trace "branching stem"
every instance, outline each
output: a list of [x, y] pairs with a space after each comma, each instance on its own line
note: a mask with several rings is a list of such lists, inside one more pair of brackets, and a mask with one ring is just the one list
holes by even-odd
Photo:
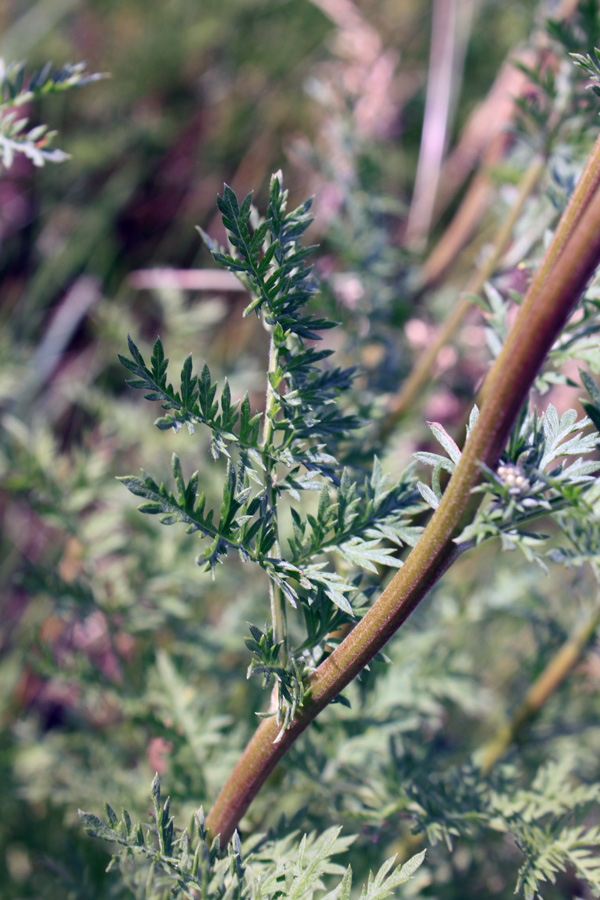
[[222, 843], [228, 840], [270, 772], [311, 721], [353, 680], [381, 649], [460, 554], [455, 540], [473, 515], [479, 501], [471, 492], [481, 478], [481, 463], [494, 469], [513, 425], [544, 360], [600, 262], [600, 190], [596, 190], [600, 176], [600, 139], [584, 172], [585, 184], [577, 189], [556, 232], [562, 238], [552, 243], [541, 265], [539, 277], [534, 280], [507, 341], [488, 376], [485, 398], [481, 411], [439, 505], [415, 548], [369, 612], [313, 674], [305, 704], [276, 744], [279, 728], [273, 716], [259, 726], [208, 816], [207, 827], [213, 835], [220, 834]]

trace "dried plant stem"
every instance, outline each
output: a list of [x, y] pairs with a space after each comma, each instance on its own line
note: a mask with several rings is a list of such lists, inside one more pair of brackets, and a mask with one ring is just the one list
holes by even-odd
[[[442, 237], [425, 261], [423, 277], [427, 287], [438, 280], [475, 230], [486, 207], [475, 201], [475, 197], [483, 194], [489, 197], [491, 189], [489, 171], [504, 158], [511, 141], [509, 131], [516, 111], [516, 98], [523, 96], [530, 83], [528, 76], [514, 65], [516, 61], [531, 67], [539, 65], [539, 52], [530, 48], [510, 53], [510, 58], [504, 62], [495, 81], [485, 98], [470, 115], [455, 146], [444, 161], [432, 221], [437, 222], [473, 170], [478, 169], [473, 182], [467, 189], [464, 198]], [[480, 182], [472, 191], [475, 181]]]
[[418, 396], [432, 379], [437, 358], [442, 348], [451, 341], [467, 313], [473, 304], [469, 295], [479, 293], [496, 268], [510, 240], [515, 225], [528, 198], [534, 190], [544, 170], [546, 160], [538, 155], [531, 163], [524, 175], [519, 186], [518, 194], [498, 230], [494, 240], [491, 252], [479, 270], [472, 276], [436, 338], [418, 360], [414, 368], [381, 424], [378, 437], [384, 438], [391, 432], [402, 417], [412, 406]]
[[[421, 278], [420, 290], [424, 292], [442, 279], [471, 238], [489, 206], [493, 191], [489, 172], [503, 160], [511, 143], [510, 126], [514, 119], [517, 99], [524, 96], [530, 87], [529, 77], [516, 64], [535, 69], [541, 65], [543, 59], [548, 65], [548, 40], [544, 29], [538, 29], [533, 35], [532, 46], [515, 52], [511, 50], [487, 96], [470, 115], [457, 144], [444, 161], [433, 214], [433, 222], [438, 220], [474, 168], [478, 169], [455, 215], [444, 233], [424, 263]], [[552, 17], [555, 22], [568, 21], [577, 9], [578, 0], [562, 0]]]
[[454, 83], [457, 68], [456, 61], [457, 56], [464, 58], [464, 42], [467, 35], [457, 29], [458, 9], [457, 0], [437, 0], [433, 7], [429, 68], [424, 118], [414, 191], [404, 237], [404, 245], [414, 251], [423, 250], [431, 223], [443, 157], [446, 147], [453, 106], [452, 99], [456, 94]]
[[433, 515], [420, 540], [372, 608], [313, 675], [301, 710], [276, 744], [279, 728], [273, 716], [259, 726], [208, 816], [207, 828], [224, 842], [229, 839], [256, 794], [277, 763], [311, 721], [347, 686], [381, 649], [464, 549], [455, 540], [472, 517], [478, 501], [471, 492], [481, 478], [481, 463], [495, 467], [514, 422], [551, 347], [600, 262], [600, 190], [592, 190], [581, 201], [572, 228], [559, 224], [560, 233], [566, 227], [570, 236], [551, 266], [545, 257], [541, 269], [547, 273], [552, 269], [552, 278], [546, 278], [531, 303], [526, 297], [509, 338], [488, 376], [490, 385], [476, 425], [472, 431], [439, 506]]
[[[553, 275], [553, 270], [564, 253], [568, 244], [590, 201], [600, 186], [600, 135], [594, 145], [571, 197], [554, 233], [550, 244], [523, 301], [519, 315], [519, 322], [525, 317], [535, 304], [545, 303], [545, 294], [543, 289]], [[478, 404], [482, 404], [492, 385], [492, 380], [488, 376], [477, 398]], [[518, 337], [516, 326], [509, 334], [502, 353], [510, 353], [510, 347]]]
[[582, 626], [564, 643], [529, 689], [524, 700], [508, 723], [500, 728], [492, 739], [484, 746], [476, 757], [483, 774], [488, 773], [505, 754], [513, 743], [518, 739], [524, 727], [537, 716], [550, 697], [559, 689], [581, 659], [600, 625], [600, 607], [597, 607]]

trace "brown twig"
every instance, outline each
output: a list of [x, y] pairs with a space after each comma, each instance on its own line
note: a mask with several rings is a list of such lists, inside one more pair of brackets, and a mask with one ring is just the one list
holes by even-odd
[[597, 607], [582, 626], [570, 637], [563, 644], [528, 691], [524, 700], [518, 708], [510, 721], [499, 729], [493, 738], [475, 755], [483, 774], [488, 773], [505, 754], [513, 743], [517, 741], [525, 728], [540, 712], [549, 699], [562, 685], [582, 658], [600, 625], [600, 607]]
[[[465, 548], [455, 541], [471, 519], [479, 501], [471, 492], [481, 478], [481, 465], [495, 466], [528, 392], [551, 347], [600, 262], [600, 189], [586, 195], [578, 222], [560, 253], [554, 248], [551, 264], [543, 263], [540, 272], [541, 290], [535, 279], [530, 289], [534, 294], [532, 302], [524, 301], [509, 338], [488, 376], [490, 387], [480, 413], [440, 503], [418, 543], [375, 604], [347, 637], [318, 668], [311, 678], [303, 705], [288, 729], [281, 734], [274, 717], [265, 720], [256, 731], [210, 812], [206, 823], [210, 832], [227, 842], [258, 791], [277, 763], [308, 725], [358, 674], [382, 648]], [[600, 143], [593, 151], [593, 164], [600, 169]]]
[[150, 269], [142, 269], [131, 272], [128, 278], [128, 282], [131, 287], [137, 290], [149, 289], [154, 290], [163, 290], [174, 289], [184, 291], [203, 291], [219, 293], [247, 292], [247, 288], [230, 272], [222, 269], [178, 269], [157, 267]]
[[435, 364], [441, 349], [452, 339], [473, 303], [470, 295], [479, 294], [485, 283], [493, 274], [509, 242], [514, 226], [522, 211], [524, 204], [535, 188], [544, 170], [545, 160], [541, 157], [536, 157], [532, 162], [522, 178], [517, 197], [500, 226], [494, 240], [491, 252], [481, 267], [470, 279], [458, 301], [434, 340], [420, 357], [408, 378], [404, 383], [401, 391], [395, 398], [387, 414], [382, 420], [378, 430], [378, 438], [385, 438], [412, 406], [415, 400], [433, 377]]
[[[433, 217], [436, 222], [478, 162], [479, 169], [468, 188], [458, 209], [444, 233], [424, 263], [419, 288], [422, 292], [428, 290], [443, 278], [472, 237], [490, 205], [495, 190], [489, 173], [504, 157], [511, 142], [507, 129], [513, 120], [516, 108], [515, 99], [524, 93], [529, 83], [526, 75], [511, 63], [505, 63], [486, 100], [473, 114], [463, 132], [461, 139], [448, 158], [442, 170], [439, 190]], [[514, 59], [532, 65], [535, 57], [532, 50], [520, 54]]]
[[[460, 13], [458, 0], [436, 0], [433, 9], [428, 81], [421, 141], [414, 190], [404, 237], [404, 245], [414, 251], [423, 249], [431, 223], [443, 159], [462, 72], [469, 30], [459, 26]], [[470, 25], [471, 2], [468, 6], [468, 20]], [[467, 4], [461, 4], [462, 10]]]

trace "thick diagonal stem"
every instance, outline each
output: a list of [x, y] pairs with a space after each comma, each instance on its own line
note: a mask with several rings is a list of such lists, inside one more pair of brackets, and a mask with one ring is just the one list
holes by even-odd
[[549, 351], [600, 262], [600, 190], [593, 190], [583, 198], [568, 240], [550, 264], [542, 263], [544, 277], [540, 287], [532, 286], [533, 299], [526, 297], [508, 341], [489, 374], [485, 401], [441, 502], [418, 543], [370, 611], [311, 677], [309, 696], [299, 713], [277, 743], [278, 726], [273, 718], [265, 720], [254, 735], [217, 800], [207, 820], [208, 829], [224, 842], [228, 840], [254, 797], [281, 757], [318, 713], [333, 700], [376, 655], [461, 552], [455, 539], [472, 517], [477, 503], [471, 492], [481, 478], [481, 463], [495, 467], [514, 422]]

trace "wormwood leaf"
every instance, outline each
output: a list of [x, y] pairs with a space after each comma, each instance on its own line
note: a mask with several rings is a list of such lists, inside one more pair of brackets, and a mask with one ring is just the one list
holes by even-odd
[[350, 900], [352, 885], [352, 870], [349, 865], [340, 883], [336, 888], [325, 895], [321, 900]]
[[441, 497], [438, 497], [430, 487], [422, 482], [418, 482], [417, 487], [421, 495], [427, 504], [434, 510], [438, 508]]
[[584, 54], [573, 52], [570, 55], [576, 65], [583, 70], [591, 82], [589, 86], [592, 91], [598, 96], [600, 96], [600, 51], [595, 47], [592, 53]]
[[[503, 550], [519, 549], [528, 561], [534, 561], [548, 571], [541, 552], [550, 535], [531, 531], [527, 526], [531, 521], [546, 516], [555, 517], [568, 532], [566, 522], [570, 515], [579, 521], [583, 510], [588, 517], [591, 509], [585, 497], [593, 491], [600, 464], [596, 461], [584, 461], [582, 457], [596, 451], [597, 434], [584, 432], [592, 423], [590, 418], [577, 419], [576, 410], [567, 410], [561, 417], [550, 403], [542, 417], [535, 411], [524, 411], [510, 438], [508, 447], [495, 472], [483, 467], [484, 482], [474, 491], [487, 494], [488, 498], [479, 508], [474, 519], [456, 540], [465, 546], [476, 545], [493, 536], [500, 537]], [[572, 553], [554, 547], [548, 552], [554, 561], [564, 559], [567, 565]]]
[[[78, 809], [78, 814], [87, 833], [91, 836], [99, 838], [108, 841], [114, 841], [117, 839], [115, 830], [101, 821], [98, 817], [90, 813]], [[111, 825], [117, 824], [111, 820]]]
[[[549, 464], [559, 457], [590, 453], [596, 448], [597, 439], [594, 434], [583, 435], [581, 431], [590, 424], [590, 420], [586, 418], [577, 421], [577, 412], [572, 409], [566, 411], [560, 419], [553, 405], [549, 404], [542, 421], [545, 444], [543, 455], [539, 463], [539, 468], [544, 471]], [[567, 440], [573, 433], [575, 436]]]
[[582, 826], [565, 825], [545, 828], [528, 825], [526, 829], [516, 824], [512, 829], [519, 848], [526, 856], [526, 861], [519, 871], [516, 891], [522, 890], [526, 900], [542, 900], [541, 888], [545, 882], [555, 883], [557, 874], [571, 866], [578, 877], [587, 883], [596, 896], [600, 890], [600, 828], [586, 829]]
[[340, 844], [339, 839], [341, 828], [335, 827], [329, 829], [324, 833], [313, 843], [310, 855], [306, 854], [307, 844], [306, 834], [299, 845], [297, 861], [293, 869], [293, 880], [288, 893], [289, 900], [300, 900], [310, 891], [323, 886], [320, 879], [322, 875], [339, 873], [341, 868], [338, 864], [332, 863], [330, 858]]
[[212, 383], [209, 368], [205, 362], [198, 383], [198, 397], [199, 407], [202, 415], [207, 422], [215, 419], [218, 407], [214, 401], [217, 385]]
[[[203, 424], [211, 431], [211, 452], [216, 463], [223, 454], [226, 458], [220, 510], [205, 509], [205, 495], [200, 493], [197, 473], [186, 483], [178, 457], [172, 458], [176, 495], [147, 475], [123, 479], [129, 490], [146, 500], [140, 511], [159, 515], [163, 524], [183, 523], [207, 542], [196, 561], [213, 572], [228, 550], [235, 549], [243, 560], [261, 566], [291, 608], [302, 608], [307, 635], [297, 643], [308, 655], [330, 630], [355, 617], [353, 602], [359, 596], [357, 575], [378, 577], [378, 566], [399, 567], [398, 548], [416, 543], [421, 530], [410, 521], [423, 508], [411, 471], [392, 486], [375, 458], [371, 474], [339, 465], [344, 446], [362, 423], [338, 401], [351, 389], [355, 369], [328, 365], [332, 350], [317, 350], [311, 343], [335, 323], [305, 311], [318, 286], [306, 261], [313, 248], [301, 247], [298, 240], [310, 223], [310, 200], [288, 213], [280, 172], [272, 178], [269, 205], [265, 219], [258, 222], [249, 193], [241, 202], [227, 184], [218, 202], [232, 251], [228, 254], [204, 236], [216, 261], [238, 275], [255, 295], [249, 307], [261, 315], [271, 334], [266, 411], [253, 414], [247, 394], [234, 405], [226, 378], [220, 396], [206, 362], [195, 376], [190, 355], [182, 365], [179, 390], [169, 382], [163, 343], [157, 338], [149, 368], [134, 341], [129, 337], [129, 357], [120, 359], [134, 378], [131, 386], [143, 389], [168, 412], [155, 423], [161, 430]], [[254, 645], [251, 672], [263, 674], [265, 687], [275, 678], [285, 704], [278, 707], [278, 719], [286, 726], [302, 697], [302, 669], [296, 647], [288, 646], [284, 654], [277, 641], [272, 646]], [[283, 559], [279, 543], [278, 500], [284, 491], [298, 503], [304, 490], [321, 492], [315, 513], [291, 509], [293, 535], [289, 542], [289, 559]], [[451, 440], [440, 426], [431, 426], [456, 457]], [[334, 553], [343, 566], [341, 572], [331, 571], [330, 555]]]
[[225, 380], [220, 399], [221, 411], [219, 415], [219, 402], [216, 398], [218, 385], [212, 380], [209, 368], [205, 363], [199, 376], [194, 375], [191, 354], [186, 359], [181, 370], [180, 391], [176, 390], [167, 379], [168, 362], [160, 338], [155, 341], [151, 359], [151, 368], [147, 367], [141, 352], [129, 335], [128, 342], [131, 359], [119, 354], [120, 362], [137, 377], [127, 382], [130, 386], [147, 391], [144, 399], [160, 402], [163, 409], [171, 412], [157, 419], [155, 425], [161, 430], [178, 430], [184, 422], [191, 432], [198, 423], [207, 426], [212, 432], [214, 454], [217, 458], [221, 452], [229, 456], [228, 443], [246, 448], [249, 443], [254, 443], [258, 428], [249, 427], [246, 420], [243, 424], [237, 437], [234, 430], [238, 419], [237, 404], [232, 404], [229, 383]]
[[58, 93], [84, 86], [106, 77], [106, 74], [85, 74], [85, 63], [68, 64], [54, 70], [50, 62], [27, 79], [24, 63], [13, 63], [6, 65], [0, 58], [0, 161], [5, 168], [9, 168], [19, 154], [29, 159], [37, 167], [44, 166], [46, 162], [60, 163], [68, 159], [68, 154], [51, 146], [55, 132], [49, 131], [46, 125], [39, 125], [29, 129], [28, 117], [17, 117], [17, 110], [42, 95]]
[[413, 454], [414, 459], [427, 465], [434, 467], [438, 467], [451, 474], [454, 470], [455, 466], [451, 460], [434, 453], [423, 451], [418, 451]]
[[427, 422], [428, 425], [432, 432], [439, 442], [445, 449], [453, 463], [456, 464], [460, 461], [461, 452], [457, 445], [441, 424], [434, 422]]
[[185, 361], [181, 373], [181, 398], [184, 406], [192, 406], [194, 402], [195, 398], [197, 382], [197, 377], [192, 375], [192, 358], [190, 353]]
[[[423, 499], [434, 511], [438, 507], [442, 497], [442, 492], [440, 484], [440, 472], [445, 471], [452, 474], [461, 456], [461, 452], [454, 440], [439, 423], [427, 422], [429, 427], [436, 438], [442, 445], [448, 454], [449, 458], [433, 453], [419, 451], [413, 454], [413, 458], [417, 461], [433, 467], [431, 488], [422, 482], [418, 482], [417, 487]], [[472, 411], [469, 422], [469, 429], [476, 423], [477, 414]]]
[[353, 539], [339, 546], [338, 549], [341, 556], [354, 565], [371, 572], [377, 573], [375, 563], [398, 568], [402, 566], [402, 562], [394, 557], [395, 548], [382, 548], [378, 539], [368, 540]]
[[[83, 826], [90, 835], [122, 847], [113, 859], [122, 865], [137, 858], [148, 860], [153, 866], [144, 876], [148, 895], [153, 897], [152, 889], [170, 892], [169, 896], [193, 899], [199, 891], [205, 891], [208, 900], [231, 900], [232, 896], [244, 900], [279, 900], [310, 900], [324, 890], [324, 876], [342, 876], [339, 885], [322, 900], [344, 900], [348, 897], [352, 882], [351, 870], [337, 863], [333, 857], [346, 852], [356, 838], [342, 835], [340, 827], [333, 827], [320, 834], [306, 834], [298, 841], [293, 834], [277, 842], [262, 839], [257, 849], [245, 854], [237, 831], [227, 847], [221, 851], [218, 844], [209, 845], [202, 808], [195, 813], [189, 827], [183, 831], [175, 826], [175, 818], [171, 815], [169, 798], [162, 801], [160, 780], [157, 775], [152, 782], [151, 795], [154, 822], [152, 826], [135, 825], [126, 809], [119, 819], [111, 809], [106, 824], [93, 814], [79, 811]], [[421, 853], [390, 872], [394, 860], [389, 860], [361, 891], [362, 900], [386, 900], [395, 889], [409, 880], [423, 860], [425, 853]]]
[[584, 370], [579, 370], [582, 382], [590, 398], [591, 402], [587, 401], [582, 401], [582, 406], [598, 432], [600, 432], [600, 389], [593, 378]]
[[234, 495], [236, 484], [235, 470], [230, 465], [228, 478], [224, 485], [220, 517], [218, 523], [213, 523], [214, 511], [210, 510], [204, 515], [205, 501], [204, 493], [197, 499], [198, 474], [194, 473], [186, 486], [179, 459], [173, 455], [173, 471], [178, 489], [177, 499], [163, 484], [159, 486], [146, 472], [141, 479], [134, 476], [125, 476], [118, 479], [135, 495], [149, 501], [138, 508], [141, 512], [153, 515], [161, 515], [161, 524], [168, 525], [182, 523], [188, 526], [188, 533], [199, 532], [201, 536], [212, 539], [212, 546], [200, 556], [201, 564], [212, 568], [218, 560], [229, 548], [240, 550], [239, 535], [239, 528], [234, 525], [235, 514], [243, 504]]
[[[261, 418], [261, 414], [252, 415], [249, 399], [246, 393], [242, 400], [240, 408], [240, 439], [244, 445], [252, 446], [257, 444]], [[258, 453], [256, 448], [254, 452]]]
[[425, 859], [426, 851], [422, 851], [414, 856], [404, 864], [398, 866], [390, 872], [395, 861], [396, 857], [389, 858], [381, 867], [374, 877], [370, 872], [367, 885], [362, 888], [360, 896], [361, 900], [383, 900], [392, 895], [396, 888], [412, 879], [415, 873]]
[[224, 436], [229, 440], [235, 440], [235, 436], [233, 433], [234, 428], [238, 420], [239, 416], [237, 409], [238, 404], [231, 405], [231, 393], [228, 381], [225, 378], [221, 399], [221, 426], [224, 432]]

